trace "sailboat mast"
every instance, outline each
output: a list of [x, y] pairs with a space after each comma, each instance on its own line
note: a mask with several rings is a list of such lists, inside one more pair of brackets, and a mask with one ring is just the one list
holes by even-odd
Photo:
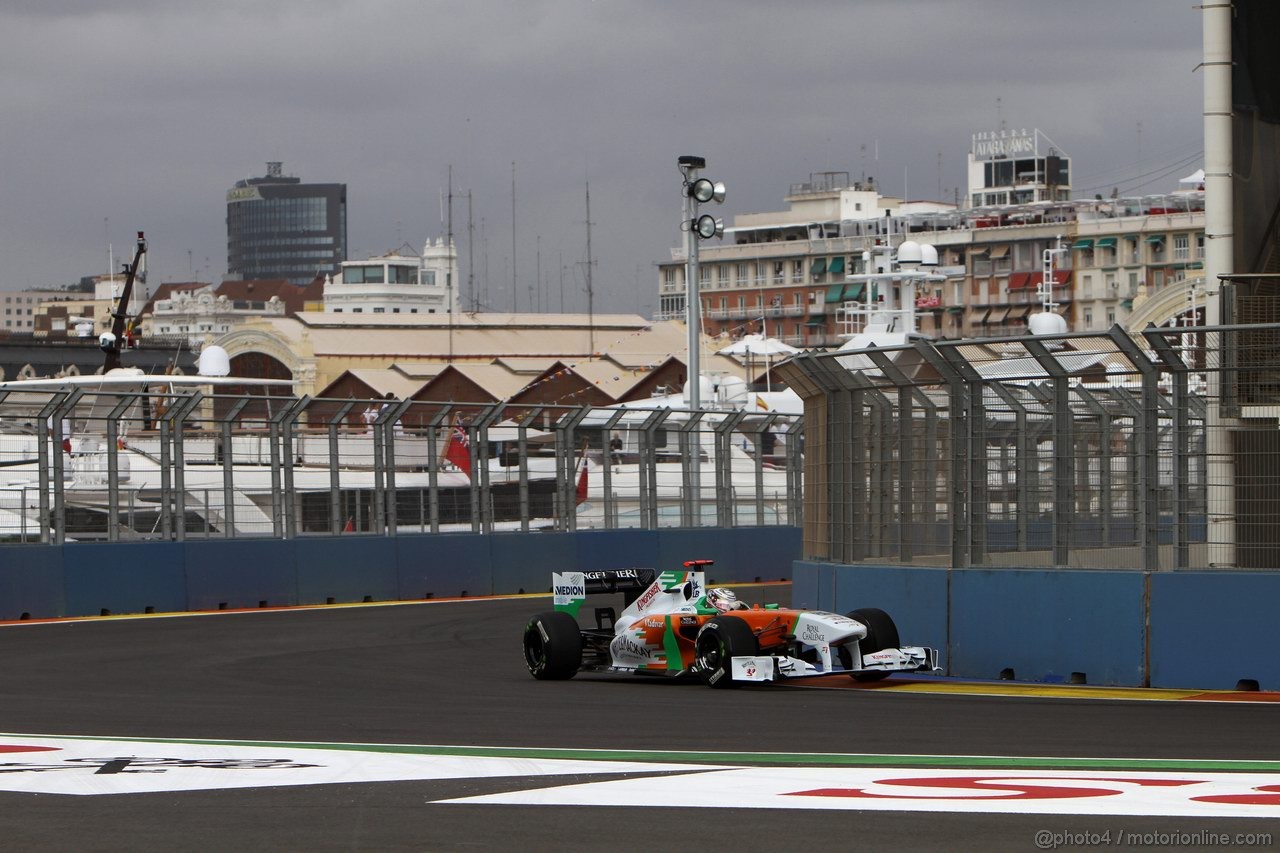
[[454, 353], [453, 292], [453, 257], [452, 200], [453, 196], [452, 185], [452, 168], [451, 163], [448, 168], [448, 187], [446, 251], [445, 255], [446, 265], [446, 310], [448, 317], [448, 363], [452, 363]]
[[594, 328], [593, 288], [592, 271], [593, 265], [591, 235], [591, 228], [589, 180], [586, 184], [586, 219], [587, 241], [586, 285], [588, 301], [589, 329], [589, 347], [591, 354], [595, 355]]
[[478, 310], [478, 302], [475, 287], [474, 264], [474, 225], [472, 203], [472, 193], [469, 189], [467, 193], [468, 209], [468, 273], [467, 286], [471, 301], [473, 314]]

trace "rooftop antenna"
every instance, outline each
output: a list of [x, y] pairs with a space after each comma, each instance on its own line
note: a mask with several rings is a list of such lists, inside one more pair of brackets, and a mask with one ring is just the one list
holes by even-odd
[[453, 242], [452, 219], [452, 164], [448, 168], [448, 191], [446, 251], [445, 255], [446, 267], [445, 275], [446, 281], [446, 312], [448, 316], [448, 354], [447, 363], [452, 363], [454, 352], [453, 296]]
[[467, 291], [471, 299], [472, 313], [475, 313], [478, 309], [475, 287], [474, 266], [474, 225], [472, 205], [472, 193], [469, 189], [467, 193], [468, 221], [468, 268]]
[[588, 301], [589, 329], [589, 347], [591, 355], [595, 355], [594, 330], [593, 288], [592, 271], [594, 263], [592, 256], [590, 206], [589, 181], [586, 181], [586, 217], [587, 239], [587, 258], [585, 276]]
[[[1137, 172], [1140, 178], [1142, 177], [1142, 123], [1140, 120], [1136, 122], [1136, 138], [1137, 150], [1136, 154], [1137, 160]], [[1146, 184], [1145, 178], [1139, 185], [1137, 191], [1137, 195], [1143, 195]]]
[[488, 308], [493, 308], [489, 301], [489, 263], [488, 246], [486, 230], [486, 218], [481, 216], [481, 242], [482, 248], [483, 270], [480, 305], [481, 304]]
[[1041, 313], [1032, 315], [1028, 320], [1028, 332], [1033, 335], [1044, 335], [1061, 334], [1067, 331], [1065, 319], [1057, 313], [1058, 303], [1053, 300], [1054, 272], [1054, 263], [1056, 256], [1069, 252], [1059, 234], [1051, 248], [1043, 250], [1041, 279], [1037, 287], [1037, 296], [1041, 302]]
[[518, 312], [518, 298], [516, 253], [517, 249], [516, 232], [516, 185], [515, 181], [516, 163], [512, 160], [511, 167], [512, 229], [512, 276], [513, 312]]

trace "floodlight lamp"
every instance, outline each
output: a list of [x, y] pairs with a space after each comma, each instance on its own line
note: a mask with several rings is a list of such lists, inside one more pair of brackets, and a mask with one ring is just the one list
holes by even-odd
[[723, 202], [726, 194], [725, 185], [721, 182], [714, 182], [705, 178], [701, 178], [688, 185], [687, 193], [699, 203], [706, 203], [712, 201], [719, 203]]
[[710, 215], [701, 215], [694, 223], [694, 229], [697, 235], [703, 239], [707, 239], [723, 235], [723, 220], [714, 217]]
[[713, 182], [705, 178], [701, 178], [688, 185], [687, 193], [699, 203], [705, 203], [711, 200], [714, 190]]

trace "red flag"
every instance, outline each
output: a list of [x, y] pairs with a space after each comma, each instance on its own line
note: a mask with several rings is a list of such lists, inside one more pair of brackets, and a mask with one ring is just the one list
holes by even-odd
[[588, 483], [587, 462], [584, 456], [582, 463], [582, 467], [576, 487], [576, 504], [581, 504], [587, 500], [588, 492]]
[[467, 431], [460, 426], [454, 426], [451, 431], [450, 440], [445, 453], [445, 458], [469, 477], [471, 469], [471, 461]]

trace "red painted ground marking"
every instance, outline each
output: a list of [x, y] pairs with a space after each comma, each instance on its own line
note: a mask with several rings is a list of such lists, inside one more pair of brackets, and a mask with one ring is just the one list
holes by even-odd
[[1270, 691], [1266, 692], [1252, 691], [1224, 691], [1199, 694], [1188, 696], [1181, 701], [1220, 701], [1247, 702], [1280, 702], [1280, 692]]
[[0, 753], [36, 752], [53, 751], [60, 751], [61, 748], [55, 747], [34, 746], [24, 745], [10, 745], [0, 744]]
[[[876, 780], [877, 785], [917, 788], [954, 789], [980, 793], [977, 797], [958, 794], [934, 796], [929, 795], [872, 793], [860, 788], [824, 788], [783, 794], [784, 796], [927, 800], [942, 799], [1016, 800], [1033, 799], [1060, 799], [1115, 796], [1121, 794], [1121, 789], [1030, 784], [1013, 776], [999, 777], [919, 777]], [[1127, 779], [1082, 776], [1078, 777], [1062, 777], [1074, 782], [1087, 781], [1134, 784], [1142, 786], [1173, 787], [1196, 784], [1191, 781], [1159, 779]]]

